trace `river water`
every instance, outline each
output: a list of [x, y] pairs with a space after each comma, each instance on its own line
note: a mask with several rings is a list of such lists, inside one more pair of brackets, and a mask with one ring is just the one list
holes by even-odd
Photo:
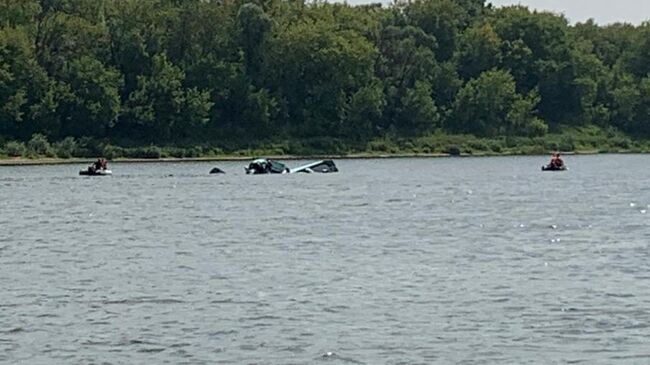
[[[0, 363], [15, 364], [520, 364], [529, 363], [650, 364], [650, 185], [650, 156], [608, 155], [564, 158], [571, 170], [563, 173], [540, 172], [548, 157], [361, 160], [339, 160], [340, 174], [245, 176], [242, 162], [111, 164], [114, 177], [76, 177], [81, 166], [0, 167]], [[227, 175], [207, 175], [214, 165], [225, 169]]]

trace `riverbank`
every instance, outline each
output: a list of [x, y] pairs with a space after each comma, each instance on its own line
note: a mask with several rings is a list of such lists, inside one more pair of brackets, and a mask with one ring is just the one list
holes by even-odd
[[[272, 159], [289, 161], [296, 160], [347, 159], [376, 159], [399, 158], [432, 158], [449, 157], [452, 155], [446, 154], [396, 154], [392, 155], [380, 154], [351, 154], [349, 155], [314, 155], [306, 156], [284, 155], [266, 155], [263, 157]], [[125, 163], [156, 163], [203, 162], [248, 161], [261, 156], [214, 156], [210, 157], [182, 158], [167, 157], [169, 158], [146, 159], [138, 158], [120, 158], [112, 160], [110, 162]], [[62, 158], [6, 158], [0, 160], [0, 166], [18, 166], [41, 165], [55, 165], [86, 164], [91, 163], [96, 158], [72, 158], [68, 159]]]
[[511, 156], [546, 155], [556, 151], [568, 154], [629, 153], [650, 153], [650, 140], [635, 140], [618, 131], [591, 126], [567, 129], [541, 137], [516, 137], [510, 136], [482, 138], [471, 135], [450, 135], [439, 133], [426, 136], [409, 138], [396, 138], [384, 137], [361, 143], [332, 138], [321, 138], [300, 140], [260, 141], [243, 147], [237, 144], [229, 145], [219, 143], [183, 146], [136, 146], [126, 147], [115, 145], [115, 141], [74, 140], [70, 138], [51, 144], [43, 136], [37, 135], [28, 142], [8, 142], [0, 146], [0, 166], [59, 164], [85, 164], [101, 156], [115, 162], [176, 162], [217, 161], [244, 161], [259, 157], [264, 157], [282, 160], [353, 159], [376, 158], [403, 158], [465, 156]]
[[[489, 153], [467, 154], [454, 155], [441, 153], [422, 153], [420, 154], [414, 153], [412, 154], [359, 154], [337, 155], [312, 155], [306, 156], [284, 155], [266, 155], [263, 157], [272, 159], [285, 161], [335, 159], [337, 160], [354, 159], [396, 159], [419, 158], [446, 158], [455, 157], [459, 158], [476, 157], [497, 157], [520, 156], [544, 156], [547, 154], [525, 154], [503, 153]], [[119, 158], [110, 161], [113, 163], [173, 163], [196, 162], [242, 162], [249, 161], [260, 156], [214, 156], [210, 157], [182, 158], [172, 158], [174, 157], [152, 159], [132, 158]], [[5, 166], [25, 166], [48, 165], [63, 165], [90, 164], [96, 159], [94, 158], [5, 158], [0, 160], [0, 167]], [[583, 151], [577, 151], [563, 152], [564, 155], [585, 155], [608, 154], [648, 154], [649, 152], [621, 151], [603, 153], [596, 150], [585, 150]]]

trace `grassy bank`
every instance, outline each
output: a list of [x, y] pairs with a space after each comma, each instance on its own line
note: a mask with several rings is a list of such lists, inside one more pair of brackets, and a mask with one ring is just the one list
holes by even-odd
[[531, 138], [521, 137], [480, 138], [470, 135], [448, 135], [440, 133], [414, 138], [393, 138], [387, 137], [362, 143], [351, 142], [334, 138], [321, 138], [296, 141], [265, 141], [242, 147], [236, 144], [177, 146], [118, 146], [104, 141], [67, 139], [52, 144], [44, 136], [36, 135], [27, 143], [11, 141], [0, 144], [0, 164], [61, 163], [79, 163], [101, 156], [114, 160], [132, 161], [187, 160], [240, 160], [260, 156], [283, 158], [354, 157], [359, 158], [372, 157], [454, 156], [530, 155], [545, 154], [554, 151], [578, 153], [650, 153], [650, 140], [634, 140], [616, 130], [587, 127], [566, 129], [559, 133], [551, 133], [544, 137]]

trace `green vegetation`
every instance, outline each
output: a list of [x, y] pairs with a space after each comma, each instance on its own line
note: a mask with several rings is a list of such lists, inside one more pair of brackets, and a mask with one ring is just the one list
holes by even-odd
[[625, 24], [598, 26], [591, 21], [571, 26], [561, 15], [534, 12], [520, 6], [494, 8], [481, 0], [415, 0], [384, 7], [377, 5], [356, 6], [289, 0], [0, 0], [0, 157], [87, 157], [94, 156], [142, 158], [278, 154], [495, 154], [544, 153], [550, 150], [608, 152], [650, 152], [650, 22], [637, 27]]

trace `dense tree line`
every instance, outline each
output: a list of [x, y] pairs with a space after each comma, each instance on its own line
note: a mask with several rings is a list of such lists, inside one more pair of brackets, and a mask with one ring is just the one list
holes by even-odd
[[481, 0], [415, 0], [386, 6], [372, 5], [356, 6], [287, 0], [0, 0], [0, 140], [30, 140], [35, 133], [56, 142], [71, 137], [144, 145], [328, 137], [360, 142], [383, 136], [415, 137], [436, 131], [481, 136], [541, 136], [561, 126], [595, 125], [616, 128], [634, 136], [650, 136], [650, 24], [635, 26], [624, 24], [600, 26], [591, 21], [571, 26], [564, 17], [519, 6], [495, 8]]

